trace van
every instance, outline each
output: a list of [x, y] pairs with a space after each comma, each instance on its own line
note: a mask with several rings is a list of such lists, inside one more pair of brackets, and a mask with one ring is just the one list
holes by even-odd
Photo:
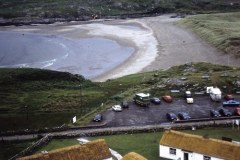
[[146, 94], [142, 93], [139, 93], [135, 94], [135, 95], [133, 99], [135, 103], [141, 106], [149, 106], [150, 104], [150, 94], [148, 93]]

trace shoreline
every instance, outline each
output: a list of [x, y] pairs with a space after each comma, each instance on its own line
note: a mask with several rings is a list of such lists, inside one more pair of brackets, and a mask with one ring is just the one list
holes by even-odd
[[182, 26], [176, 25], [176, 23], [180, 18], [170, 18], [172, 14], [171, 14], [154, 17], [148, 17], [123, 20], [102, 20], [98, 21], [78, 22], [58, 23], [46, 25], [23, 26], [17, 27], [12, 26], [6, 27], [0, 27], [0, 31], [12, 31], [36, 33], [62, 36], [71, 39], [76, 39], [98, 37], [113, 40], [120, 45], [134, 48], [135, 52], [130, 55], [130, 57], [117, 66], [106, 71], [100, 75], [89, 79], [93, 81], [100, 82], [136, 73], [152, 71], [169, 68], [175, 66], [193, 62], [206, 62], [225, 65], [239, 66], [240, 62], [239, 59], [233, 56], [225, 54], [209, 44], [190, 30]]
[[[109, 24], [112, 25], [117, 25], [130, 26], [134, 27], [136, 26], [145, 31], [139, 31], [143, 34], [139, 36], [138, 37], [138, 33], [132, 34], [134, 35], [125, 32], [123, 36], [119, 35], [122, 33], [114, 34], [110, 34], [105, 31], [107, 30], [97, 33], [96, 32], [88, 34], [93, 36], [95, 35], [109, 39], [111, 39], [124, 46], [130, 46], [134, 48], [135, 48], [135, 50], [128, 59], [127, 59], [121, 64], [98, 76], [90, 80], [97, 82], [102, 82], [107, 80], [110, 79], [118, 78], [124, 76], [141, 72], [144, 68], [148, 66], [153, 62], [154, 62], [156, 58], [158, 55], [158, 50], [157, 46], [158, 44], [153, 34], [153, 31], [142, 23], [138, 21], [134, 20], [129, 20], [127, 21], [121, 22], [116, 23], [116, 22]], [[153, 43], [150, 45], [145, 44], [149, 41]], [[119, 29], [115, 29], [113, 30], [120, 31], [120, 29]], [[138, 39], [142, 38], [142, 40]], [[135, 31], [130, 31], [133, 32]]]
[[[1, 30], [18, 32], [22, 32], [42, 34], [59, 35], [69, 39], [76, 39], [97, 37], [112, 40], [119, 44], [121, 46], [134, 48], [134, 52], [126, 59], [118, 65], [112, 68], [107, 69], [101, 74], [89, 79], [95, 81], [101, 82], [106, 80], [140, 72], [143, 68], [147, 66], [154, 61], [157, 56], [157, 42], [154, 36], [152, 31], [141, 23], [135, 20], [114, 20], [112, 21], [100, 21], [84, 24], [79, 24], [78, 22], [66, 23], [59, 23], [48, 25], [27, 26], [15, 27], [5, 27], [0, 29]], [[147, 44], [150, 40], [153, 43]]]

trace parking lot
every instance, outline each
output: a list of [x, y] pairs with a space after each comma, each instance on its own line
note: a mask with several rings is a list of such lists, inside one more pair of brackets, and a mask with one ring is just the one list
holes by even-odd
[[[214, 109], [219, 110], [222, 106], [223, 99], [221, 102], [214, 102], [210, 100], [209, 96], [200, 96], [198, 97], [194, 97], [194, 103], [192, 104], [187, 104], [185, 99], [183, 98], [179, 98], [175, 99], [174, 98], [172, 103], [167, 103], [163, 101], [162, 101], [160, 105], [151, 104], [149, 107], [142, 107], [137, 105], [133, 102], [129, 102], [129, 108], [125, 109], [124, 109], [120, 112], [116, 112], [111, 109], [111, 108], [106, 111], [102, 113], [103, 117], [101, 124], [106, 124], [104, 125], [108, 127], [121, 126], [135, 126], [150, 125], [157, 124], [166, 123], [170, 122], [166, 119], [166, 113], [171, 112], [175, 113], [176, 115], [180, 112], [185, 112], [189, 113], [190, 117], [193, 119], [209, 118], [210, 116], [210, 109]], [[224, 107], [226, 108], [233, 112], [235, 107]]]

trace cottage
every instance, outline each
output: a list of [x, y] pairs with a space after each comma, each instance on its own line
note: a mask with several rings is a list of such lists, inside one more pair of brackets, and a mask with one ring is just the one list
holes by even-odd
[[195, 135], [180, 132], [171, 130], [166, 130], [160, 141], [159, 153], [160, 157], [161, 157], [173, 160], [239, 160], [240, 156], [240, 145], [238, 144], [226, 141], [214, 139], [206, 137]]
[[127, 154], [121, 159], [124, 160], [148, 160], [146, 158], [134, 152], [131, 152]]
[[[104, 139], [100, 139], [98, 140], [92, 141], [82, 144], [72, 146], [54, 150], [53, 151], [41, 153], [33, 155], [20, 158], [16, 159], [19, 160], [113, 160], [111, 153], [107, 144]], [[140, 155], [134, 152], [130, 152], [123, 157], [122, 160], [147, 160], [147, 159]]]
[[107, 143], [102, 139], [99, 139], [85, 144], [81, 144], [54, 150], [49, 152], [36, 154], [34, 155], [23, 157], [16, 160], [77, 160], [75, 159], [84, 160], [112, 160], [111, 154], [108, 147]]

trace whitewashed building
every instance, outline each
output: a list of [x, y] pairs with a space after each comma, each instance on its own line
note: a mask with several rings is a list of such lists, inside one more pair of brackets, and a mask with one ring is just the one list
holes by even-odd
[[240, 160], [240, 145], [235, 143], [221, 140], [214, 139], [196, 135], [189, 134], [171, 130], [166, 130], [160, 141], [159, 154], [159, 156], [165, 158], [173, 160]]

